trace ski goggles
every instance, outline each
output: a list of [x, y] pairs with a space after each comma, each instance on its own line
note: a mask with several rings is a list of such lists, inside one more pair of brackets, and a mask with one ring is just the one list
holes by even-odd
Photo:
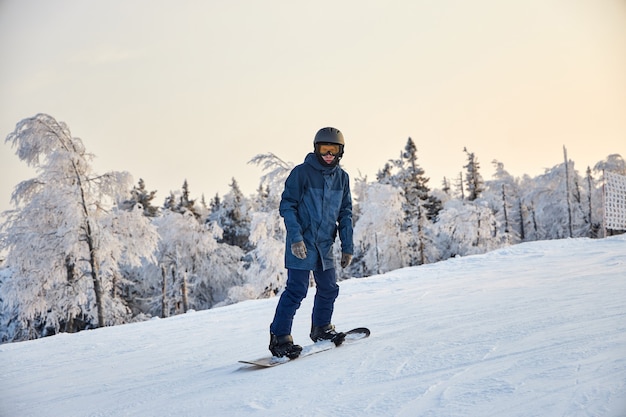
[[334, 156], [338, 156], [340, 154], [341, 150], [341, 145], [337, 144], [325, 144], [321, 143], [323, 144], [316, 144], [316, 148], [317, 152], [321, 155], [325, 155], [330, 154]]

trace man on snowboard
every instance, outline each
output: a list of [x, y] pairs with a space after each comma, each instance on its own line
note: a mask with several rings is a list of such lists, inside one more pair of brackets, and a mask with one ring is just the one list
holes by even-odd
[[284, 219], [287, 232], [285, 260], [288, 276], [286, 287], [279, 300], [273, 321], [270, 326], [270, 350], [274, 356], [296, 358], [301, 354], [302, 347], [293, 343], [291, 328], [296, 311], [307, 294], [310, 271], [313, 271], [316, 287], [310, 336], [313, 341], [332, 340], [337, 346], [343, 342], [346, 334], [336, 331], [331, 321], [335, 301], [339, 292], [334, 265], [332, 247], [338, 232], [342, 247], [341, 267], [346, 268], [351, 262], [353, 251], [352, 205], [348, 174], [338, 164], [344, 153], [344, 138], [340, 131], [331, 127], [319, 129], [314, 139], [314, 152], [307, 155], [304, 162], [293, 169], [286, 181], [280, 204], [280, 214]]

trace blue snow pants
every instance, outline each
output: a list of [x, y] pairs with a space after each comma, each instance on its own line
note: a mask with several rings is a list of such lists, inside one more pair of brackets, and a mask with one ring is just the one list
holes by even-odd
[[[288, 269], [288, 277], [286, 287], [279, 300], [276, 310], [273, 322], [270, 326], [270, 331], [277, 336], [289, 335], [291, 332], [293, 321], [296, 311], [300, 306], [302, 301], [306, 296], [308, 291], [310, 271], [306, 270]], [[339, 292], [339, 286], [337, 285], [335, 269], [331, 268], [324, 271], [313, 271], [316, 289], [312, 314], [312, 324], [315, 326], [323, 326], [331, 323], [335, 300]]]

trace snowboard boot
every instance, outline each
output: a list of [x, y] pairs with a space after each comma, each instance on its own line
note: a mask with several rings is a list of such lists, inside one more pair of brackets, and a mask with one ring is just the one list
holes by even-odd
[[291, 335], [277, 336], [271, 333], [270, 334], [270, 340], [269, 349], [274, 356], [279, 357], [287, 357], [290, 359], [294, 359], [298, 357], [302, 351], [302, 347], [293, 343], [293, 339]]
[[341, 345], [346, 337], [345, 333], [336, 331], [334, 325], [328, 324], [320, 327], [312, 325], [310, 336], [311, 339], [315, 342], [326, 340], [330, 340], [337, 346]]

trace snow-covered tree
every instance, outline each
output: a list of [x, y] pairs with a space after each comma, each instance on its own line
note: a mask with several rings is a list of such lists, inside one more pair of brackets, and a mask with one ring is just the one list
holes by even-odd
[[434, 225], [437, 231], [435, 243], [440, 252], [441, 259], [457, 256], [462, 256], [483, 253], [500, 247], [506, 243], [502, 237], [497, 236], [498, 221], [494, 216], [486, 201], [465, 202], [455, 199], [446, 202], [439, 216], [439, 221]]
[[[21, 333], [21, 326], [14, 318], [18, 317], [19, 314], [15, 302], [10, 308], [4, 301], [2, 291], [0, 291], [0, 344], [16, 339], [15, 336]], [[3, 258], [0, 262], [0, 289], [9, 280], [11, 279], [11, 270], [4, 265]]]
[[[141, 319], [143, 314], [166, 316], [194, 309], [206, 309], [247, 299], [273, 296], [282, 290], [287, 276], [284, 267], [285, 227], [278, 210], [284, 183], [293, 166], [270, 153], [255, 156], [249, 163], [261, 166], [264, 172], [255, 195], [246, 198], [233, 178], [227, 195], [211, 199], [209, 211], [203, 197], [199, 202], [191, 197], [187, 180], [179, 191], [169, 193], [161, 211], [152, 205], [156, 192], [148, 192], [142, 179], [133, 189], [129, 174], [113, 172], [98, 176], [91, 171], [91, 158], [79, 138], [73, 138], [66, 125], [42, 114], [20, 122], [6, 140], [16, 147], [18, 156], [37, 170], [37, 178], [18, 184], [12, 197], [16, 209], [3, 213], [0, 235], [0, 341], [22, 340], [62, 331], [71, 331]], [[468, 158], [466, 170], [451, 182], [444, 178], [443, 191], [430, 189], [423, 169], [418, 165], [416, 144], [410, 137], [398, 158], [387, 162], [377, 175], [377, 182], [368, 183], [366, 177], [353, 183], [355, 252], [352, 265], [342, 273], [351, 276], [364, 276], [462, 255], [481, 253], [518, 241], [596, 235], [602, 216], [602, 173], [608, 170], [626, 175], [626, 164], [620, 155], [614, 153], [594, 166], [595, 179], [589, 167], [584, 178], [575, 171], [573, 161], [566, 160], [538, 177], [513, 178], [499, 161], [494, 161], [495, 173], [491, 181], [483, 182], [475, 155], [464, 148]], [[333, 250], [340, 259], [338, 241]]]
[[251, 203], [244, 195], [240, 189], [236, 179], [232, 178], [229, 192], [220, 200], [214, 200], [212, 207], [212, 211], [209, 216], [209, 221], [216, 222], [223, 232], [221, 242], [233, 245], [238, 246], [244, 250], [251, 250], [251, 244], [249, 240], [251, 216]]
[[286, 280], [286, 272], [284, 266], [284, 253], [286, 234], [283, 220], [280, 216], [278, 208], [285, 181], [294, 165], [284, 161], [272, 153], [256, 155], [249, 163], [260, 166], [265, 173], [261, 178], [257, 194], [253, 200], [253, 212], [250, 227], [250, 241], [253, 247], [245, 256], [240, 272], [243, 278], [243, 284], [229, 289], [229, 301], [234, 302], [249, 299], [270, 297], [279, 293], [284, 287]]
[[[593, 170], [598, 174], [602, 174], [603, 171], [607, 171], [616, 173], [622, 175], [626, 175], [626, 162], [620, 154], [612, 154], [608, 156], [604, 160], [600, 161], [594, 166]], [[601, 177], [600, 180], [604, 180]]]
[[165, 317], [175, 314], [183, 313], [191, 309], [199, 310], [211, 308], [225, 299], [229, 287], [241, 284], [241, 279], [237, 272], [243, 252], [238, 248], [216, 242], [221, 232], [216, 225], [199, 221], [191, 211], [180, 213], [165, 209], [161, 216], [153, 220], [161, 238], [155, 255], [157, 265], [147, 265], [144, 278], [135, 284], [135, 291], [146, 300], [144, 308], [148, 309], [146, 313]]
[[495, 171], [492, 179], [485, 182], [481, 199], [487, 202], [488, 205], [498, 220], [499, 227], [497, 234], [505, 237], [509, 243], [518, 243], [523, 232], [523, 223], [522, 214], [519, 209], [520, 205], [520, 191], [518, 181], [504, 169], [504, 164], [496, 160], [492, 161]]
[[284, 256], [286, 232], [283, 221], [276, 210], [254, 213], [252, 218], [250, 239], [255, 248], [247, 253], [244, 258], [239, 272], [243, 277], [242, 284], [229, 289], [228, 302], [236, 302], [248, 299], [265, 298], [276, 295], [283, 289], [286, 282], [287, 276], [284, 266]]
[[[124, 311], [127, 315], [131, 313], [130, 307], [134, 301], [129, 295], [129, 286], [132, 286], [132, 281], [128, 280], [128, 275], [127, 271], [155, 261], [153, 254], [156, 248], [159, 239], [157, 229], [146, 214], [144, 208], [140, 203], [128, 208], [126, 204], [122, 204], [123, 209], [119, 208], [113, 208], [108, 216], [104, 217], [102, 223], [104, 229], [110, 231], [106, 236], [115, 238], [103, 246], [105, 261], [101, 263], [102, 272], [108, 271], [108, 275], [112, 277], [110, 290], [114, 300], [124, 299]], [[118, 317], [114, 317], [115, 324], [128, 322], [128, 317], [118, 313]], [[131, 244], [122, 244], [129, 241]]]
[[604, 209], [602, 188], [597, 180], [593, 175], [591, 168], [588, 166], [586, 171], [586, 175], [584, 181], [586, 193], [586, 202], [587, 210], [586, 214], [587, 218], [587, 222], [590, 226], [589, 232], [588, 236], [594, 238], [601, 237], [602, 235], [601, 228], [602, 230], [603, 209]]
[[159, 207], [152, 205], [152, 202], [156, 196], [156, 191], [152, 191], [148, 192], [145, 186], [145, 182], [140, 178], [137, 186], [134, 186], [130, 193], [130, 198], [122, 203], [123, 206], [129, 207], [133, 207], [137, 204], [140, 204], [143, 209], [145, 216], [150, 217], [156, 217], [159, 213]]
[[258, 210], [265, 211], [265, 208], [278, 208], [284, 187], [284, 183], [289, 174], [294, 167], [293, 163], [284, 161], [273, 153], [258, 154], [247, 163], [260, 166], [264, 173], [260, 179], [260, 189], [264, 191], [258, 195], [263, 197], [254, 209]]
[[19, 122], [6, 141], [15, 147], [18, 157], [36, 170], [38, 176], [17, 185], [11, 197], [16, 209], [3, 213], [4, 221], [1, 226], [1, 247], [7, 251], [6, 266], [11, 270], [11, 278], [2, 284], [0, 292], [4, 307], [15, 313], [16, 331], [11, 337], [15, 340], [23, 340], [61, 331], [70, 331], [119, 323], [128, 320], [128, 309], [123, 299], [117, 296], [115, 290], [122, 264], [138, 265], [142, 257], [150, 257], [156, 242], [156, 234], [144, 218], [142, 210], [122, 211], [110, 208], [128, 192], [132, 178], [127, 173], [115, 172], [99, 175], [93, 173], [91, 165], [92, 155], [86, 152], [81, 139], [72, 136], [67, 126], [48, 115], [39, 114]]
[[442, 189], [441, 189], [446, 195], [450, 195], [451, 193], [451, 187], [450, 182], [445, 176], [442, 181]]
[[474, 153], [467, 150], [467, 148], [463, 149], [467, 156], [467, 163], [464, 167], [466, 170], [466, 175], [465, 182], [468, 193], [467, 199], [470, 201], [476, 200], [481, 194], [484, 188], [484, 182], [481, 175], [479, 171], [480, 166]]
[[404, 198], [403, 204], [404, 220], [401, 225], [400, 232], [407, 234], [409, 250], [408, 265], [419, 265], [427, 262], [428, 258], [425, 250], [432, 242], [429, 235], [429, 225], [436, 220], [437, 215], [441, 209], [441, 201], [432, 195], [427, 184], [429, 180], [425, 175], [424, 171], [417, 162], [417, 148], [414, 141], [409, 137], [404, 149], [399, 158], [388, 162], [382, 170], [377, 173], [378, 183], [391, 185], [400, 189]]
[[191, 199], [189, 187], [187, 180], [184, 180], [181, 191], [177, 192], [171, 191], [169, 196], [165, 200], [163, 207], [165, 210], [169, 210], [181, 214], [188, 212], [194, 215], [195, 219], [201, 219], [205, 217], [208, 208], [205, 205], [196, 203], [196, 199]]
[[573, 162], [569, 161], [571, 168], [566, 171], [565, 163], [554, 166], [543, 174], [533, 178], [525, 177], [520, 186], [524, 191], [522, 197], [522, 204], [527, 210], [530, 224], [528, 230], [529, 240], [559, 239], [570, 237], [570, 217], [568, 203], [568, 192], [572, 202], [571, 208], [572, 232], [573, 237], [588, 236], [589, 226], [585, 221], [586, 217], [583, 206], [583, 191], [576, 186], [568, 191], [566, 181], [566, 175], [573, 177], [572, 184], [578, 184], [582, 182], [573, 167]]
[[384, 184], [389, 184], [402, 190], [406, 202], [403, 206], [406, 213], [407, 217], [416, 217], [419, 205], [417, 199], [422, 200], [421, 205], [426, 208], [426, 215], [429, 220], [434, 219], [441, 208], [441, 202], [430, 194], [430, 189], [428, 186], [429, 178], [425, 176], [425, 171], [418, 165], [417, 148], [415, 142], [409, 137], [404, 149], [401, 153], [399, 158], [388, 162], [383, 169], [378, 172], [377, 177], [378, 182]]
[[354, 230], [354, 240], [355, 252], [352, 265], [350, 270], [353, 276], [362, 277], [386, 272], [406, 266], [408, 262], [403, 259], [409, 259], [407, 235], [400, 233], [403, 220], [403, 197], [400, 189], [393, 187], [389, 184], [369, 183], [359, 180], [355, 184], [355, 208], [359, 213], [358, 219], [355, 223]]

